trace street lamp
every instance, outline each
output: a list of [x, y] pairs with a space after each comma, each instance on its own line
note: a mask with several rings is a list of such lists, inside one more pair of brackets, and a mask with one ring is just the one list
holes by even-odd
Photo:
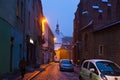
[[54, 42], [58, 39], [56, 37], [53, 38]]
[[44, 17], [42, 20], [42, 35], [46, 34], [45, 33], [45, 24], [47, 21], [46, 17], [45, 19]]

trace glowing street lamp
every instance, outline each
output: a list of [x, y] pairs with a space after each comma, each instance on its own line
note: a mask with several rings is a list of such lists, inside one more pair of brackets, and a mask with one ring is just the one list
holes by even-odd
[[46, 17], [45, 19], [44, 17], [42, 20], [42, 35], [44, 35], [45, 31], [45, 24], [47, 21]]
[[56, 37], [53, 38], [54, 42], [58, 39]]

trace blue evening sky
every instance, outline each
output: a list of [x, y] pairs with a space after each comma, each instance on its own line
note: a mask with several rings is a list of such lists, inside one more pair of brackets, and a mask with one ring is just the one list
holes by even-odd
[[48, 25], [49, 24], [52, 31], [55, 32], [57, 22], [58, 22], [60, 31], [61, 31], [61, 34], [62, 32], [64, 36], [72, 36], [73, 32], [73, 24], [74, 14], [77, 8], [77, 6], [80, 1], [81, 0], [40, 0], [42, 1], [43, 11], [44, 14], [48, 21]]

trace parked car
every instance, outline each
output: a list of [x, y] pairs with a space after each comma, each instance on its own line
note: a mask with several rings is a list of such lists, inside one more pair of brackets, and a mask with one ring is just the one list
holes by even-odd
[[79, 77], [79, 80], [120, 80], [120, 66], [113, 62], [114, 61], [99, 59], [93, 59], [89, 60], [85, 60], [82, 64]]
[[74, 71], [74, 67], [72, 61], [68, 59], [62, 59], [61, 61], [60, 59], [59, 65], [60, 71]]

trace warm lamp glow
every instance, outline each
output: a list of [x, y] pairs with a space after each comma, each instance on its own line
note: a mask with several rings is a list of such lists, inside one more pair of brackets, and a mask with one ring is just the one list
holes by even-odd
[[54, 37], [54, 41], [56, 41], [56, 39], [58, 38]]
[[46, 18], [43, 18], [42, 21], [42, 35], [44, 35], [45, 29], [45, 23], [47, 22]]

